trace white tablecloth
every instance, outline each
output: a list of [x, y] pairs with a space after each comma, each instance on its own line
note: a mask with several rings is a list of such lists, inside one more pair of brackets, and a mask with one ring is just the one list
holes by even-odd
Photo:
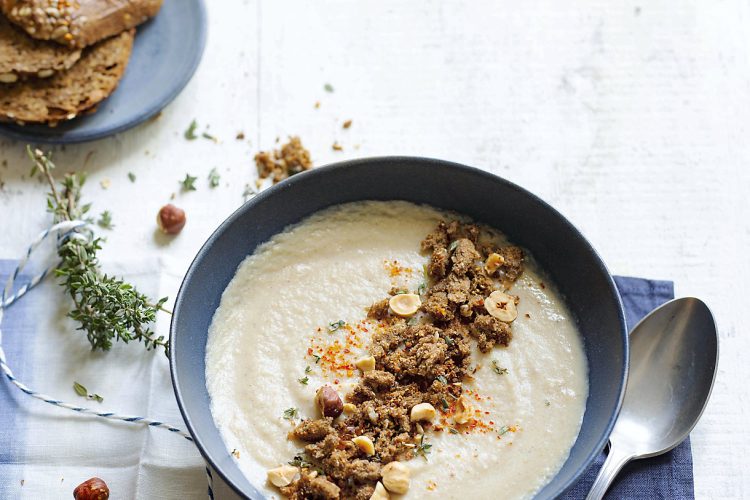
[[[673, 279], [679, 295], [696, 295], [706, 300], [714, 311], [721, 330], [721, 362], [712, 401], [692, 437], [697, 498], [741, 498], [750, 496], [750, 403], [745, 386], [750, 370], [744, 357], [750, 349], [750, 338], [744, 331], [750, 272], [749, 247], [750, 129], [750, 4], [743, 0], [622, 2], [586, 1], [573, 4], [542, 0], [519, 3], [493, 0], [412, 2], [394, 1], [274, 1], [225, 0], [209, 2], [210, 29], [206, 55], [194, 79], [157, 120], [103, 141], [55, 150], [60, 170], [85, 169], [91, 174], [85, 195], [96, 211], [111, 210], [115, 224], [101, 257], [106, 267], [123, 261], [168, 262], [175, 278], [162, 292], [174, 295], [178, 279], [213, 228], [241, 203], [244, 186], [256, 178], [251, 155], [273, 146], [276, 138], [298, 133], [319, 165], [347, 158], [389, 154], [425, 155], [463, 162], [500, 174], [550, 201], [584, 231], [615, 273]], [[44, 185], [27, 178], [29, 167], [21, 144], [0, 139], [0, 258], [17, 258], [50, 217], [44, 212]], [[117, 371], [101, 360], [118, 357], [140, 364], [138, 347], [118, 348], [105, 358], [91, 357], [84, 344], [59, 323], [50, 323], [64, 354], [83, 371], [99, 366], [103, 384], [116, 384]], [[173, 240], [155, 233], [154, 214], [173, 194], [189, 216], [185, 231]], [[71, 450], [49, 457], [50, 477], [64, 476], [75, 463], [99, 465], [112, 458]], [[193, 118], [221, 141], [185, 141], [181, 135]], [[197, 192], [179, 193], [178, 181], [188, 173], [199, 176]], [[222, 174], [221, 186], [211, 191], [205, 177], [214, 166]], [[165, 377], [158, 396], [172, 398], [164, 367], [150, 368]], [[169, 460], [154, 456], [155, 472]], [[331, 150], [334, 140], [344, 147], [343, 153]], [[347, 118], [354, 122], [348, 131], [340, 127]], [[234, 139], [241, 130], [248, 139]]]

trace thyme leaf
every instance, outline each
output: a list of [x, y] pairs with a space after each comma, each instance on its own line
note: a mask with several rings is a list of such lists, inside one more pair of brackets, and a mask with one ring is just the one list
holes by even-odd
[[195, 187], [195, 182], [198, 178], [186, 173], [185, 178], [180, 182], [183, 191], [194, 191], [198, 188]]
[[100, 215], [99, 219], [97, 220], [97, 224], [104, 229], [109, 229], [109, 230], [113, 229], [114, 225], [112, 223], [112, 219], [111, 214], [108, 210], [104, 210]]
[[498, 363], [498, 361], [493, 359], [492, 361], [493, 369], [494, 372], [499, 375], [504, 375], [508, 373], [508, 369], [506, 368], [501, 368]]
[[329, 323], [328, 328], [329, 332], [333, 332], [336, 331], [345, 325], [347, 323], [343, 320], [340, 320], [336, 322]]
[[83, 385], [79, 383], [74, 381], [73, 387], [75, 391], [79, 396], [94, 400], [98, 402], [103, 402], [103, 397], [97, 394], [90, 394], [87, 389]]
[[292, 421], [298, 418], [299, 416], [299, 411], [296, 407], [292, 407], [285, 410], [284, 410], [283, 414], [283, 418], [287, 420]]
[[416, 455], [422, 455], [425, 460], [428, 460], [427, 456], [430, 452], [432, 445], [425, 442], [425, 437], [423, 433], [420, 440], [420, 444], [416, 448]]
[[216, 168], [212, 168], [208, 175], [209, 185], [211, 188], [215, 188], [219, 186], [220, 180], [220, 175], [217, 170]]
[[184, 135], [185, 139], [190, 140], [194, 140], [198, 137], [195, 132], [197, 128], [198, 125], [195, 119], [193, 119], [189, 126], [184, 133]]

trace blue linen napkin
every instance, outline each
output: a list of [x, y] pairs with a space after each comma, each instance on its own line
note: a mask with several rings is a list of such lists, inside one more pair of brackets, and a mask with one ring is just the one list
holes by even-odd
[[[667, 454], [647, 459], [633, 461], [626, 465], [612, 484], [605, 498], [610, 499], [645, 500], [661, 499], [694, 500], [692, 455], [689, 438]], [[628, 329], [632, 329], [637, 322], [656, 307], [674, 298], [673, 282], [614, 276], [623, 301]], [[603, 451], [580, 479], [563, 498], [579, 500], [585, 498], [596, 476], [604, 461], [606, 455]]]

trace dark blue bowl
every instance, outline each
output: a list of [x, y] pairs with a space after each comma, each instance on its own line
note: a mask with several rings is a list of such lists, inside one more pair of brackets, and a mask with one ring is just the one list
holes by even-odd
[[[502, 231], [514, 242], [528, 249], [558, 286], [576, 319], [584, 340], [589, 367], [589, 395], [581, 431], [567, 461], [554, 479], [539, 492], [538, 498], [554, 498], [570, 487], [604, 447], [620, 408], [628, 368], [628, 339], [621, 302], [610, 274], [596, 252], [579, 231], [558, 212], [536, 196], [505, 180], [480, 170], [439, 160], [404, 157], [385, 157], [344, 162], [299, 174], [261, 193], [243, 205], [218, 228], [201, 249], [187, 272], [177, 297], [171, 327], [171, 372], [176, 397], [187, 426], [204, 457], [236, 492], [248, 498], [264, 498], [243, 475], [228, 452], [212, 419], [205, 381], [205, 349], [208, 329], [223, 292], [242, 260], [270, 237], [315, 212], [332, 205], [360, 200], [405, 200], [459, 212]], [[259, 391], [263, 390], [263, 381], [257, 381]]]

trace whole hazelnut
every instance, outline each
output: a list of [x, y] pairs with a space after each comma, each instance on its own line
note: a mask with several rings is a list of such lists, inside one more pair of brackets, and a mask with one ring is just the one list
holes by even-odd
[[73, 494], [75, 500], [109, 500], [109, 488], [103, 480], [97, 477], [94, 477], [82, 483], [75, 488]]
[[320, 387], [316, 393], [315, 401], [323, 416], [335, 418], [339, 416], [343, 411], [343, 403], [337, 392], [331, 387], [326, 385], [321, 387]]
[[161, 231], [167, 234], [178, 234], [183, 228], [186, 222], [185, 211], [171, 204], [167, 204], [160, 209], [157, 218], [157, 223]]

